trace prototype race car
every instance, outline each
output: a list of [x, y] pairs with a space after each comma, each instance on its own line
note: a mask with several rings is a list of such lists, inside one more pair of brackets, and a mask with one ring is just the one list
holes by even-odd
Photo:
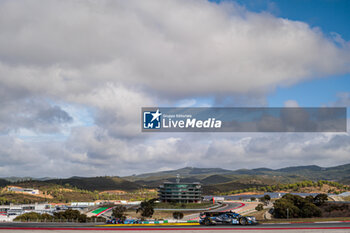
[[125, 222], [123, 220], [114, 218], [113, 219], [109, 219], [105, 222], [108, 224], [122, 224]]
[[127, 219], [121, 220], [123, 219], [112, 218], [114, 219], [109, 219], [105, 222], [108, 224], [139, 224], [143, 222], [137, 219]]
[[199, 223], [202, 225], [208, 225], [225, 224], [238, 225], [258, 224], [257, 220], [252, 216], [243, 216], [237, 213], [233, 212], [205, 212], [200, 214], [200, 218]]

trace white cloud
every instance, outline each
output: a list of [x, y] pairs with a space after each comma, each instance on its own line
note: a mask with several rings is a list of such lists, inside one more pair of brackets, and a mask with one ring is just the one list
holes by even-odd
[[96, 110], [95, 117], [95, 123], [109, 132], [110, 136], [130, 137], [139, 135], [141, 131], [140, 119], [141, 115], [141, 108], [144, 107], [155, 106], [155, 99], [140, 90], [124, 87], [124, 86], [108, 83], [104, 86], [96, 89], [90, 92], [87, 92], [78, 96], [72, 97], [72, 100], [92, 107]]
[[[264, 93], [279, 85], [290, 85], [306, 79], [332, 74], [348, 72], [350, 59], [348, 46], [340, 47], [325, 37], [318, 28], [311, 28], [305, 23], [278, 18], [268, 14], [252, 13], [230, 4], [217, 4], [204, 1], [149, 1], [141, 3], [137, 1], [59, 1], [54, 0], [41, 2], [23, 1], [2, 1], [1, 6], [0, 27], [2, 34], [0, 41], [0, 59], [2, 63], [2, 83], [11, 86], [21, 86], [36, 92], [44, 89], [53, 94], [68, 93], [90, 89], [106, 82], [119, 82], [142, 86], [152, 91], [168, 96], [184, 97], [196, 94], [200, 95], [224, 93], [229, 94]], [[7, 79], [8, 73], [12, 74], [11, 80]], [[46, 74], [41, 77], [40, 72]]]
[[337, 95], [337, 99], [335, 103], [332, 103], [333, 106], [344, 107], [350, 107], [350, 92], [339, 92]]
[[299, 107], [299, 105], [297, 101], [295, 100], [288, 100], [284, 102], [284, 106], [287, 107]]
[[177, 107], [189, 107], [193, 106], [198, 102], [194, 99], [183, 99], [185, 100], [181, 100], [177, 105]]
[[[24, 174], [62, 176], [75, 175], [127, 174], [155, 169], [174, 168], [184, 165], [233, 168], [245, 167], [248, 161], [251, 167], [264, 165], [270, 167], [289, 165], [302, 161], [302, 156], [308, 156], [307, 161], [321, 165], [346, 162], [348, 144], [336, 144], [348, 140], [348, 135], [340, 137], [332, 135], [332, 139], [325, 143], [322, 138], [302, 137], [305, 141], [291, 135], [283, 137], [279, 135], [266, 137], [250, 136], [242, 138], [225, 135], [170, 135], [140, 134], [140, 107], [155, 106], [180, 105], [184, 106], [205, 105], [199, 99], [211, 98], [218, 105], [236, 105], [242, 103], [266, 106], [265, 94], [278, 86], [287, 86], [309, 79], [335, 74], [350, 72], [349, 42], [334, 34], [334, 41], [317, 29], [301, 22], [278, 18], [265, 13], [251, 13], [235, 4], [192, 0], [146, 1], [129, 0], [71, 1], [52, 0], [44, 1], [5, 1], [0, 1], [0, 104], [0, 131], [6, 135], [0, 139], [9, 148], [0, 150], [0, 175], [6, 176], [19, 169]], [[56, 133], [66, 129], [61, 125], [71, 122], [66, 141], [48, 143], [20, 140], [13, 130], [29, 135], [34, 132]], [[297, 106], [296, 101], [286, 101], [285, 106]], [[343, 95], [341, 102], [346, 104], [349, 96]], [[329, 148], [338, 145], [336, 154]]]

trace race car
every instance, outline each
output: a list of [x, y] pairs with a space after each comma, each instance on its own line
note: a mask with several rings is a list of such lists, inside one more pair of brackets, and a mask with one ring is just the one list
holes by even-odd
[[115, 218], [111, 218], [113, 219], [109, 219], [105, 222], [108, 224], [122, 224], [125, 222], [123, 220]]
[[142, 223], [142, 221], [137, 219], [126, 219], [124, 222], [124, 224], [138, 224]]
[[258, 224], [257, 220], [252, 216], [243, 216], [237, 213], [233, 212], [205, 212], [200, 214], [200, 218], [199, 223], [202, 225], [209, 225], [224, 224], [239, 225]]
[[114, 219], [109, 219], [105, 222], [108, 224], [139, 224], [143, 222], [137, 219], [124, 219], [112, 218]]

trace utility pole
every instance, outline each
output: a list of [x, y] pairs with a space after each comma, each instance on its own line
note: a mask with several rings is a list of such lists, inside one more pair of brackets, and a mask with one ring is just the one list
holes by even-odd
[[289, 219], [289, 208], [286, 209], [287, 213], [287, 219]]

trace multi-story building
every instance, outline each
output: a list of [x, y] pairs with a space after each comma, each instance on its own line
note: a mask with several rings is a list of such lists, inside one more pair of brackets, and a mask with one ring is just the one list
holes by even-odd
[[0, 213], [2, 213], [4, 215], [19, 215], [30, 212], [34, 212], [43, 214], [44, 213], [53, 213], [55, 210], [55, 208], [49, 204], [46, 203], [42, 204], [34, 203], [36, 204], [20, 204], [16, 205], [14, 204], [4, 205], [0, 205]]
[[188, 203], [200, 203], [202, 199], [201, 195], [202, 193], [202, 189], [201, 184], [197, 182], [193, 183], [180, 183], [178, 178], [176, 182], [165, 182], [163, 185], [159, 186], [158, 192], [159, 200], [162, 202], [167, 202]]

